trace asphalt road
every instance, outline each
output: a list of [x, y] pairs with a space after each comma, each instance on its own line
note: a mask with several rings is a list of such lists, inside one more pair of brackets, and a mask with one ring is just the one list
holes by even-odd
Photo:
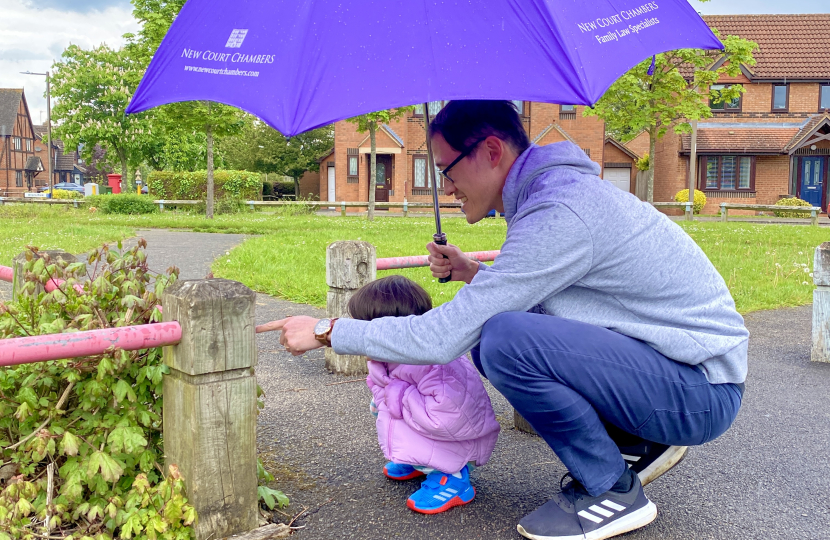
[[[276, 478], [273, 485], [288, 494], [292, 504], [274, 517], [286, 523], [305, 510], [293, 523], [296, 539], [518, 539], [516, 521], [550, 498], [566, 470], [541, 439], [512, 428], [512, 409], [500, 395], [487, 385], [502, 431], [491, 462], [472, 473], [478, 497], [470, 504], [432, 517], [408, 511], [404, 501], [418, 486], [418, 481], [394, 482], [382, 476], [383, 457], [378, 448], [373, 418], [368, 411], [369, 392], [361, 377], [341, 377], [326, 372], [321, 349], [296, 358], [283, 352], [273, 332], [256, 338], [260, 353], [256, 376], [265, 393], [265, 407], [258, 418], [258, 447], [260, 456]], [[646, 493], [659, 507], [658, 519], [647, 527], [622, 537], [630, 540], [745, 539], [830, 539], [830, 364], [810, 363], [811, 305], [799, 308], [753, 313], [745, 318], [750, 331], [749, 374], [743, 407], [733, 427], [719, 439], [692, 450], [679, 466], [646, 488]], [[160, 271], [175, 263], [185, 280], [207, 275], [211, 261], [245, 238], [240, 235], [156, 231], [140, 231], [147, 240], [149, 266]], [[257, 323], [298, 314], [322, 316], [322, 310], [257, 295]]]

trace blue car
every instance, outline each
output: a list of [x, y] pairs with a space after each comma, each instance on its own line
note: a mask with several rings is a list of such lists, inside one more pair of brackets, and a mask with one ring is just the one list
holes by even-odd
[[[496, 215], [496, 211], [494, 208], [493, 210], [489, 210], [491, 211], [487, 214], [487, 217], [497, 217]], [[504, 217], [504, 213], [499, 213], [500, 218], [501, 217]]]
[[[84, 188], [81, 184], [66, 182], [61, 182], [63, 183], [58, 183], [53, 186], [54, 189], [59, 190], [74, 191], [79, 193], [84, 194]], [[40, 192], [48, 192], [50, 188], [47, 186], [41, 188]]]

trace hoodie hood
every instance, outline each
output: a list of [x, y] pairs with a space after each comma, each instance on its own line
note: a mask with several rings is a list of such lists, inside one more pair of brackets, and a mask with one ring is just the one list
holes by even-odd
[[[517, 158], [510, 170], [502, 192], [506, 221], [510, 222], [520, 206], [534, 193], [570, 184], [579, 179], [574, 173], [596, 176], [600, 174], [601, 168], [587, 156], [583, 150], [573, 143], [565, 141], [544, 146], [532, 145]], [[543, 174], [556, 171], [560, 174]]]

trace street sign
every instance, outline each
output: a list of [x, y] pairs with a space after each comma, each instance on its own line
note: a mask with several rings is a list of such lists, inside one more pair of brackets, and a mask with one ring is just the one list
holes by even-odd
[[27, 192], [23, 194], [25, 198], [47, 198], [47, 193], [45, 192], [41, 193], [37, 193]]

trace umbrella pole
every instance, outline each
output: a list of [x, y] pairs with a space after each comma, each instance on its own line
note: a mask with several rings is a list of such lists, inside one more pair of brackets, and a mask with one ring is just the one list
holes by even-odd
[[[434, 243], [441, 245], [447, 245], [447, 239], [446, 234], [442, 232], [441, 228], [440, 211], [438, 197], [438, 188], [434, 161], [429, 133], [429, 126], [431, 121], [429, 110], [429, 104], [427, 101], [424, 105], [425, 132], [427, 153], [427, 171], [428, 177], [431, 181], [436, 229], [436, 233], [433, 236]], [[439, 279], [439, 283], [446, 283], [451, 281], [452, 275]], [[445, 254], [443, 258], [448, 258]]]

